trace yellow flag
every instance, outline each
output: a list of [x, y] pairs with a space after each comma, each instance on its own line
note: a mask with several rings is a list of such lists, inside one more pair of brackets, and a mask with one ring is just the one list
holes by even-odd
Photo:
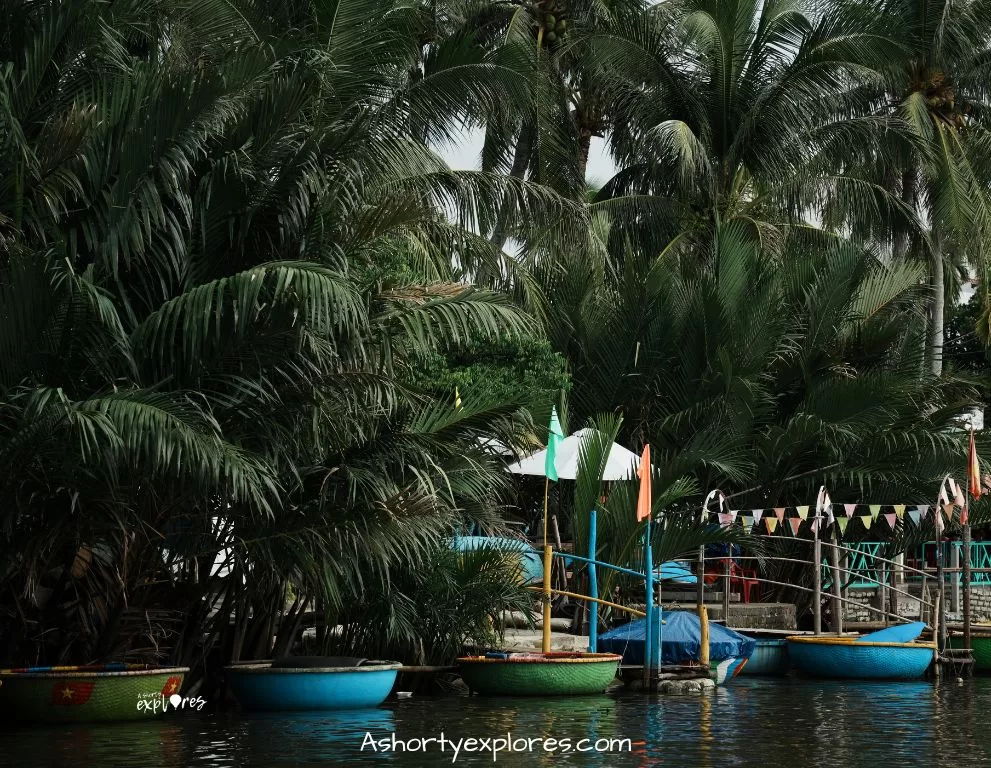
[[458, 410], [462, 407], [462, 403], [459, 392], [458, 387], [455, 387], [455, 406]]

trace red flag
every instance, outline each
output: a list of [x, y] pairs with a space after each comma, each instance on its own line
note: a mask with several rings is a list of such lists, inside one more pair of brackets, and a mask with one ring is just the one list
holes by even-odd
[[177, 676], [170, 676], [167, 680], [161, 692], [162, 696], [168, 698], [172, 695], [177, 693], [181, 685], [181, 677]]
[[95, 682], [64, 681], [56, 683], [52, 691], [51, 703], [54, 705], [77, 705], [84, 704], [91, 697]]
[[650, 517], [652, 504], [650, 454], [649, 443], [644, 448], [638, 472], [640, 480], [640, 486], [637, 507], [637, 522]]

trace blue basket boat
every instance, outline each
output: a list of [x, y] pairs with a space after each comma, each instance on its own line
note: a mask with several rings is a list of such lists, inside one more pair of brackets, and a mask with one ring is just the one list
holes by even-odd
[[742, 670], [740, 674], [756, 676], [779, 676], [787, 674], [791, 667], [787, 640], [783, 638], [755, 638], [756, 646], [754, 652]]
[[455, 536], [450, 541], [450, 547], [459, 552], [472, 551], [480, 549], [495, 549], [514, 554], [518, 554], [522, 582], [529, 584], [535, 584], [543, 581], [543, 555], [527, 543], [517, 539], [477, 536]]
[[378, 706], [387, 698], [395, 683], [398, 672], [402, 665], [398, 662], [340, 658], [296, 657], [281, 661], [233, 665], [225, 668], [230, 686], [242, 709], [252, 711], [287, 711], [358, 709]]
[[934, 659], [935, 644], [914, 641], [926, 626], [922, 622], [890, 628], [860, 637], [791, 636], [787, 639], [790, 658], [799, 671], [818, 677], [850, 679], [916, 679], [922, 677]]
[[[701, 654], [701, 627], [696, 613], [685, 611], [664, 611], [662, 615], [664, 623], [661, 629], [661, 664], [685, 666], [697, 665]], [[741, 672], [754, 652], [756, 641], [722, 625], [709, 623], [710, 676], [719, 686]], [[611, 630], [598, 637], [597, 650], [622, 654], [624, 665], [643, 665], [646, 631], [646, 619], [639, 619]]]

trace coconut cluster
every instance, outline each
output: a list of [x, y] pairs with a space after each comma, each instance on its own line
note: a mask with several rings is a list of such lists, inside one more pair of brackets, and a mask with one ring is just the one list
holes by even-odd
[[568, 29], [568, 22], [564, 17], [565, 9], [562, 4], [552, 3], [547, 6], [542, 19], [542, 26], [544, 30], [543, 40], [549, 45], [553, 45], [562, 40], [566, 36]]

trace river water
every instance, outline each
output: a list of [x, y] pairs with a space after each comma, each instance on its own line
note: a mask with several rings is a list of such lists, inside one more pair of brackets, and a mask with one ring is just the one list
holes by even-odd
[[[711, 695], [648, 696], [633, 693], [564, 699], [500, 699], [460, 696], [414, 698], [375, 710], [345, 713], [254, 715], [231, 713], [177, 713], [139, 724], [29, 728], [0, 725], [0, 766], [182, 768], [397, 765], [402, 766], [600, 766], [604, 768], [660, 765], [723, 768], [727, 766], [880, 768], [884, 765], [955, 766], [991, 765], [991, 678], [935, 683], [875, 683], [825, 682], [797, 679], [739, 678]], [[481, 739], [512, 739], [515, 751], [494, 752]], [[441, 737], [448, 741], [423, 745], [414, 740]], [[398, 750], [405, 746], [416, 752], [392, 751], [392, 733]], [[479, 743], [463, 742], [455, 758], [454, 746], [471, 737]], [[571, 740], [571, 751], [563, 751], [566, 738]]]

